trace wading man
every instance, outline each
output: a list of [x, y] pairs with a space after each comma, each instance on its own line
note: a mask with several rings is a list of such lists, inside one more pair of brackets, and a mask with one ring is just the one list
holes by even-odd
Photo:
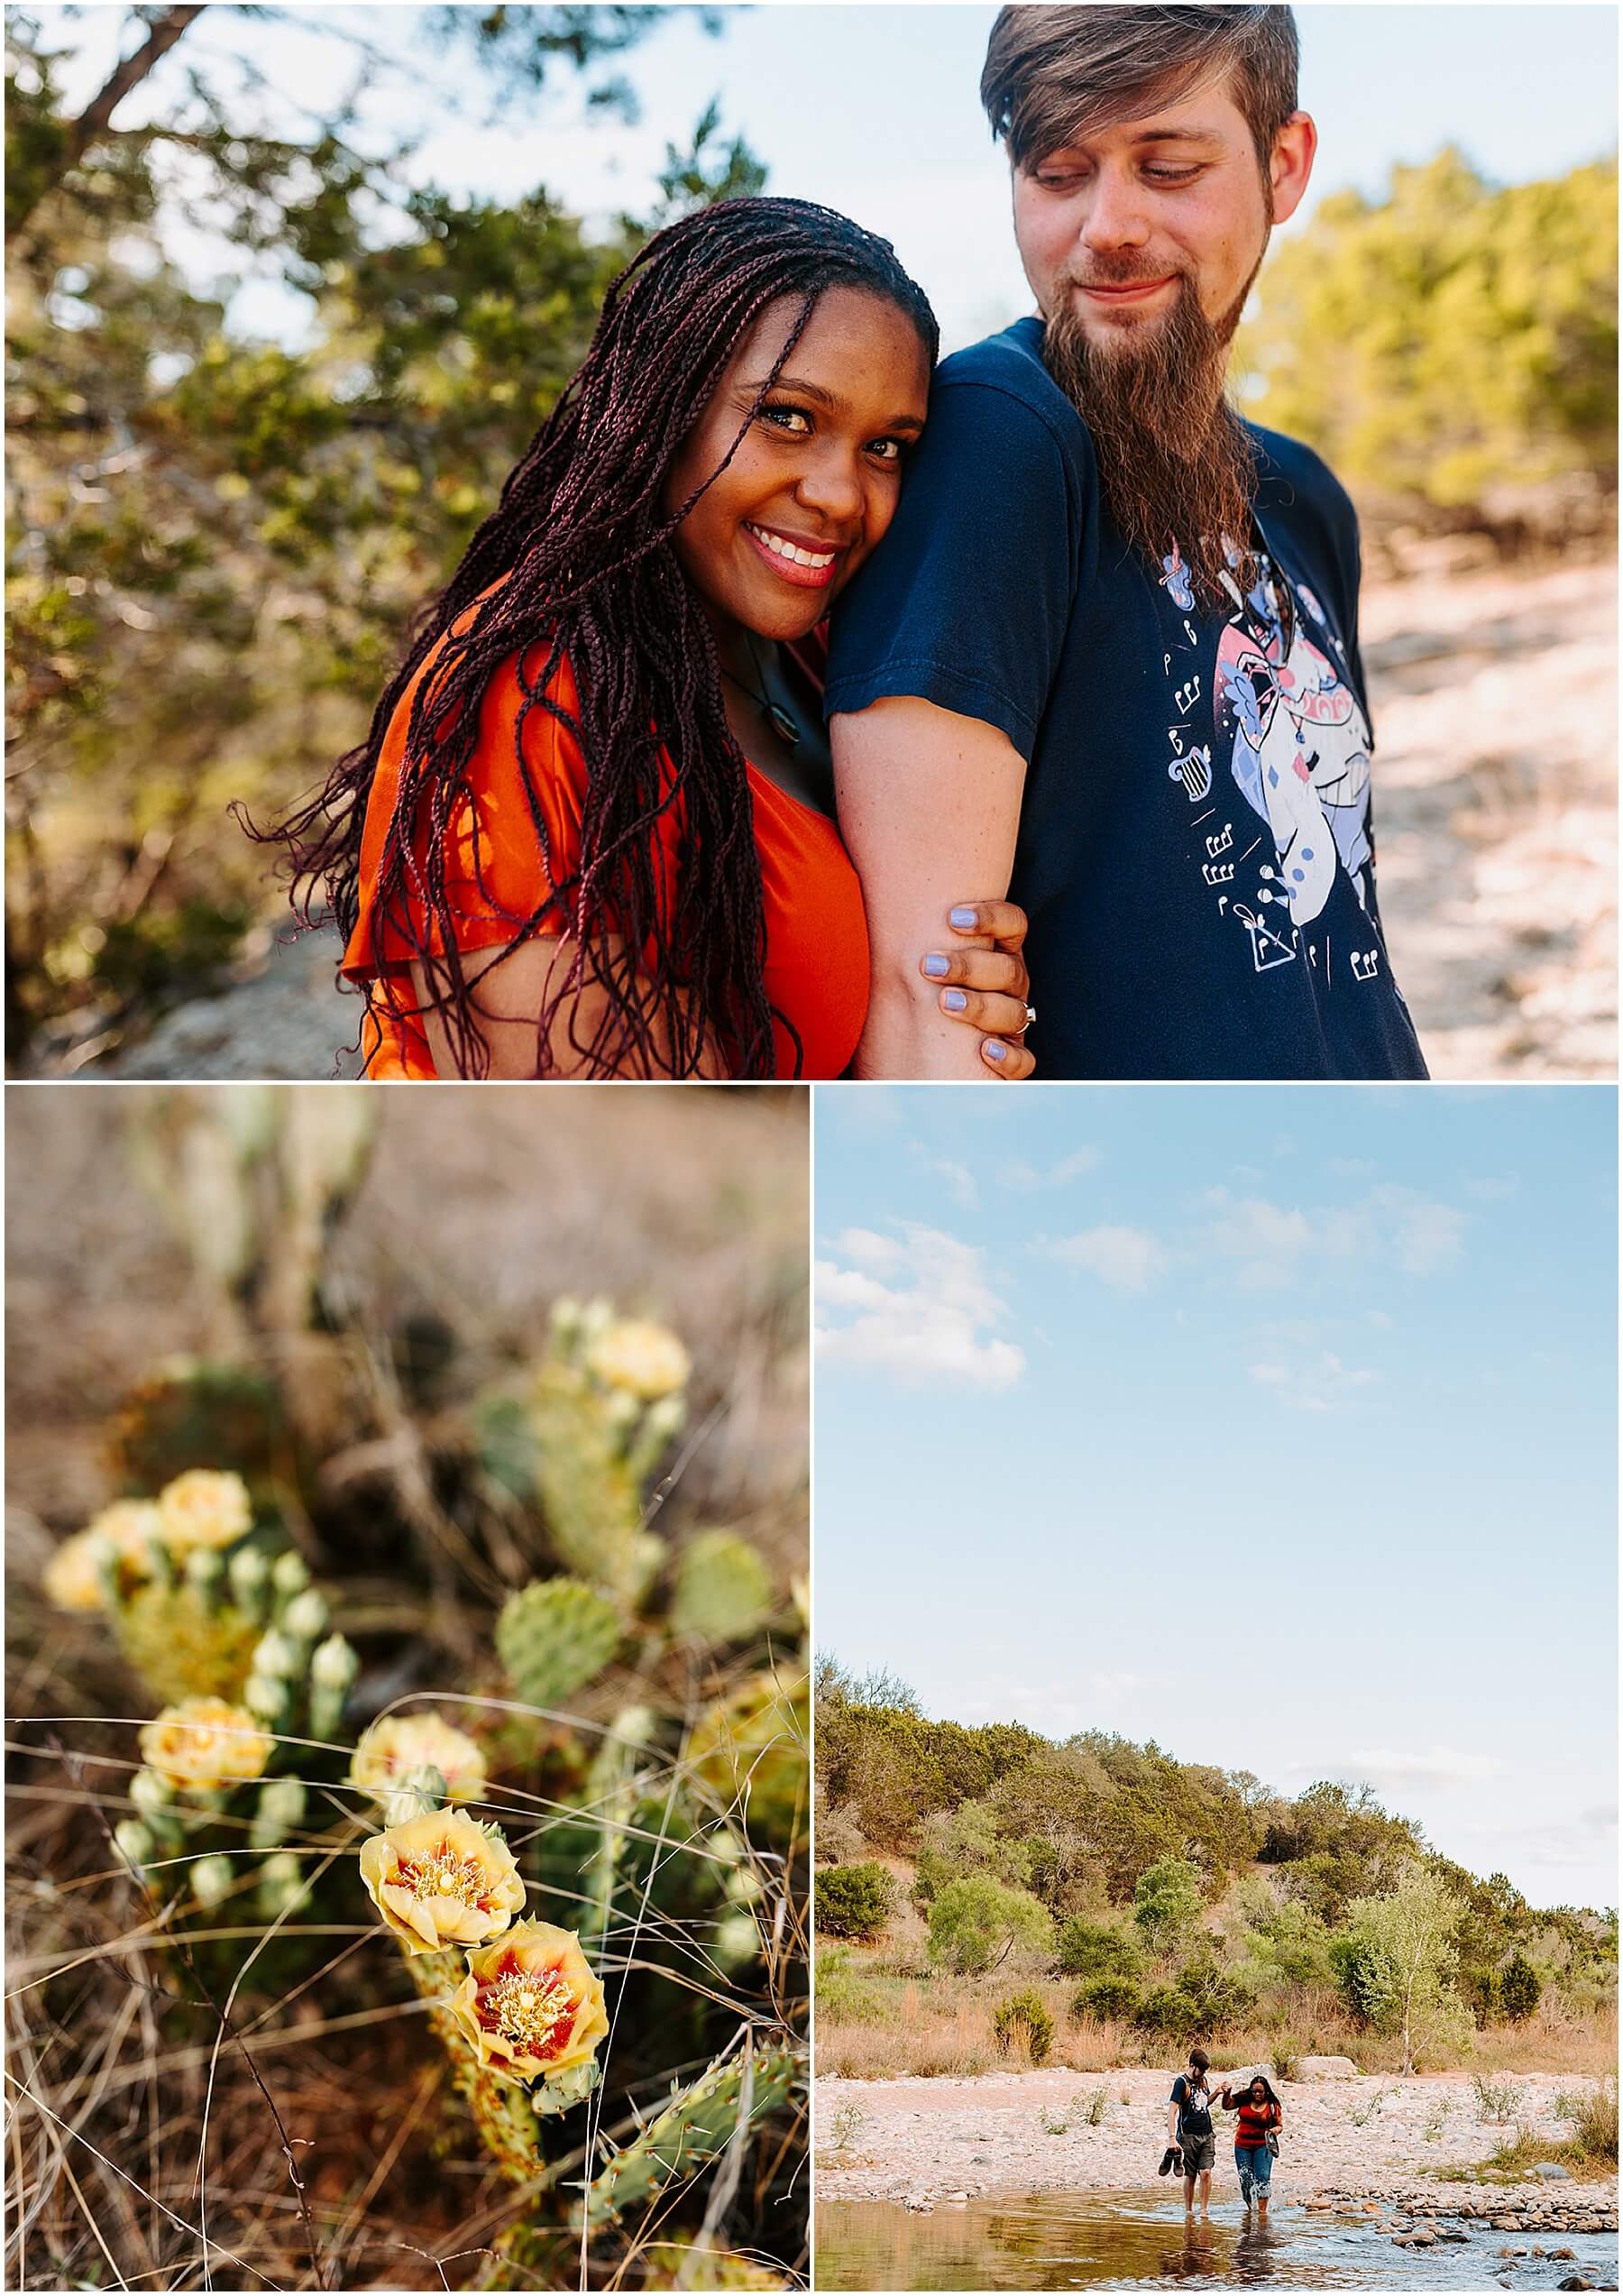
[[1310, 449], [1239, 419], [1224, 396], [1229, 346], [1273, 225], [1296, 211], [1310, 179], [1316, 131], [1297, 103], [1297, 36], [1287, 6], [1022, 6], [1004, 8], [992, 32], [980, 94], [1010, 157], [1015, 237], [1041, 313], [945, 361], [890, 537], [854, 584], [836, 620], [828, 693], [841, 826], [862, 879], [875, 969], [858, 1073], [973, 1074], [947, 1015], [974, 994], [922, 981], [915, 952], [956, 886], [1005, 885], [1026, 911], [1039, 1072], [1052, 1078], [1413, 1078], [1426, 1070], [1381, 936], [1371, 830], [1371, 731], [1357, 641], [1360, 543], [1349, 498]]
[[1209, 2058], [1205, 2051], [1196, 2047], [1190, 2053], [1188, 2071], [1175, 2078], [1169, 2105], [1169, 2153], [1175, 2147], [1180, 2152], [1186, 2213], [1193, 2215], [1197, 2187], [1202, 2218], [1208, 2218], [1212, 2178], [1215, 2154], [1215, 2138], [1212, 2113], [1212, 2099], [1207, 2079]]

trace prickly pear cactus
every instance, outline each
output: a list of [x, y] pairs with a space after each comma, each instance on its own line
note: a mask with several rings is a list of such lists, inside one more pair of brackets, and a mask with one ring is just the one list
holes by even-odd
[[596, 1676], [612, 1658], [621, 1637], [619, 1618], [612, 1603], [591, 1586], [574, 1578], [560, 1578], [533, 1583], [508, 1599], [495, 1628], [498, 1652], [520, 1697], [539, 1707], [555, 1708]]
[[574, 1364], [555, 1360], [543, 1365], [536, 1382], [530, 1415], [536, 1440], [536, 1476], [553, 1548], [569, 1569], [596, 1582], [623, 1602], [630, 1596], [634, 1566], [634, 1548], [642, 1515], [640, 1492], [626, 1447], [627, 1428], [612, 1403]]
[[109, 1434], [110, 1465], [120, 1487], [137, 1492], [159, 1488], [185, 1470], [197, 1465], [237, 1472], [253, 1489], [290, 1475], [289, 1426], [277, 1390], [260, 1375], [230, 1363], [179, 1358], [137, 1387], [115, 1418]]
[[719, 1643], [738, 1640], [755, 1631], [774, 1607], [771, 1580], [764, 1557], [749, 1541], [721, 1529], [701, 1532], [686, 1546], [678, 1561], [669, 1621], [674, 1633]]
[[722, 1805], [739, 1809], [749, 1833], [788, 1850], [805, 1837], [810, 1805], [808, 1750], [810, 1726], [809, 1681], [803, 1671], [776, 1675], [762, 1671], [707, 1709], [695, 1725], [687, 1750], [688, 1765]]
[[580, 2213], [593, 2229], [619, 2217], [628, 2209], [642, 2207], [692, 2179], [754, 2124], [783, 2103], [805, 2077], [803, 2053], [787, 2044], [749, 2050], [711, 2069], [658, 2115], [634, 2142], [624, 2147], [588, 2186]]
[[110, 1612], [114, 1633], [124, 1658], [160, 1701], [185, 1696], [214, 1695], [238, 1700], [252, 1669], [253, 1652], [263, 1630], [234, 1606], [210, 1604], [185, 1582], [173, 1586], [150, 1581], [136, 1588]]

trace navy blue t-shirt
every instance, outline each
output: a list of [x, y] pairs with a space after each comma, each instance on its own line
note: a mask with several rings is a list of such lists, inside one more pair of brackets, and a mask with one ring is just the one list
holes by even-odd
[[935, 375], [928, 430], [909, 465], [894, 526], [836, 611], [824, 708], [830, 716], [912, 695], [1000, 728], [1028, 764], [1010, 896], [1026, 909], [1040, 1073], [1054, 1078], [1424, 1078], [1426, 1070], [1380, 931], [1370, 822], [1370, 730], [1357, 640], [1359, 545], [1352, 505], [1325, 464], [1303, 445], [1252, 426], [1262, 458], [1256, 509], [1264, 567], [1249, 595], [1231, 581], [1232, 612], [1199, 609], [1178, 550], [1155, 576], [1110, 519], [1085, 423], [1041, 363], [1041, 323], [1032, 317], [944, 362]]

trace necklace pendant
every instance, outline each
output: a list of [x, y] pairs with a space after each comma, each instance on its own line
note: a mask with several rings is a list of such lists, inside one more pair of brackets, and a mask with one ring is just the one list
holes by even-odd
[[787, 712], [775, 703], [768, 703], [766, 712], [770, 725], [777, 737], [791, 752], [799, 747], [802, 737], [800, 729]]

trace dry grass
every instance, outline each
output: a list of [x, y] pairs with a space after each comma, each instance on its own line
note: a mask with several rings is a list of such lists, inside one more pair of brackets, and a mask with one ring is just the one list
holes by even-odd
[[[96, 1620], [66, 1619], [45, 1607], [36, 1582], [51, 1541], [109, 1497], [104, 1423], [157, 1357], [204, 1347], [203, 1305], [122, 1156], [120, 1093], [60, 1086], [11, 1094], [8, 1924], [10, 2287], [442, 2289], [492, 2284], [494, 2243], [525, 2211], [525, 2196], [497, 2177], [443, 2085], [444, 2062], [400, 1966], [359, 1896], [291, 1920], [233, 1988], [263, 1923], [226, 1905], [190, 1965], [165, 1934], [173, 1906], [153, 1906], [116, 1865], [106, 1830], [126, 1813], [134, 1726], [152, 1711]], [[536, 1349], [554, 1295], [601, 1290], [671, 1318], [693, 1351], [695, 1423], [708, 1428], [666, 1502], [661, 1529], [719, 1520], [749, 1531], [781, 1576], [804, 1569], [806, 1168], [803, 1096], [617, 1089], [513, 1091], [390, 1094], [379, 1153], [337, 1255], [363, 1331], [381, 1340], [404, 1315], [430, 1309], [454, 1327], [472, 1375]], [[310, 1557], [346, 1629], [359, 1618], [368, 1679], [454, 1695], [474, 1685], [504, 1568], [525, 1575], [524, 1553], [487, 1544], [472, 1573], [405, 1527], [381, 1484], [372, 1553], [319, 1547]], [[609, 1933], [605, 1973], [656, 1961], [682, 2003], [659, 2028], [616, 2035], [593, 2147], [620, 2141], [754, 2015], [764, 1986], [795, 2019], [802, 1945], [789, 1903], [778, 1950], [746, 1984], [719, 1977], [702, 1926], [651, 1919]], [[681, 2262], [656, 2244], [695, 2228], [712, 2199], [715, 2239], [794, 2280], [804, 2272], [802, 2129], [792, 2117], [768, 2125], [729, 2191], [725, 2175], [581, 2255], [580, 2284], [635, 2286]], [[545, 1814], [521, 1768], [495, 1764], [490, 1805], [517, 1849]], [[330, 1798], [313, 1813], [310, 1840], [342, 1841], [346, 1814]], [[605, 1685], [604, 1703], [623, 1704], [645, 1686], [634, 1663]], [[503, 2286], [559, 2285], [513, 2264]], [[681, 1710], [684, 1686], [666, 1676], [657, 1695]], [[565, 2181], [587, 2169], [585, 2154], [556, 2164]]]
[[[887, 1942], [872, 1948], [818, 1946], [817, 2059], [819, 2073], [858, 2080], [942, 2074], [959, 2077], [1020, 2067], [997, 2051], [991, 2021], [995, 2003], [1012, 1989], [1033, 1984], [1056, 2021], [1049, 2066], [1087, 2073], [1165, 2063], [1171, 2045], [1118, 2021], [1074, 2020], [1069, 2013], [1077, 1981], [1045, 1977], [1040, 1961], [1017, 1956], [986, 1977], [961, 1978], [930, 1970], [923, 1950], [923, 1925], [910, 1909]], [[1618, 2025], [1615, 2011], [1579, 2021], [1551, 2006], [1524, 2025], [1498, 2027], [1478, 2035], [1473, 2057], [1425, 2068], [1439, 2072], [1484, 2063], [1500, 2071], [1602, 2076], [1617, 2065]], [[1357, 2028], [1327, 1995], [1313, 2001], [1291, 2035], [1291, 2054], [1345, 2054], [1368, 2074], [1398, 2073], [1402, 2062], [1399, 2044]], [[1252, 2025], [1231, 2031], [1207, 2044], [1218, 2071], [1273, 2062], [1280, 2041], [1277, 2028]]]

